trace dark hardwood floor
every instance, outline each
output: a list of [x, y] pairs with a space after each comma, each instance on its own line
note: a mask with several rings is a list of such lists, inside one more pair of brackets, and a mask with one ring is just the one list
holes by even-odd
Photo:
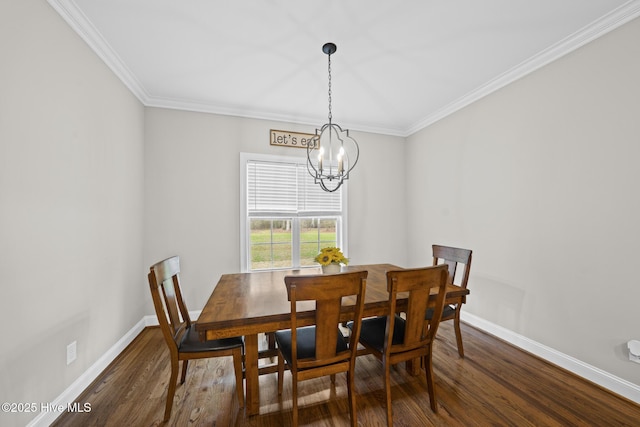
[[[458, 358], [452, 322], [443, 322], [439, 331], [434, 353], [438, 415], [430, 411], [424, 376], [411, 377], [401, 365], [392, 371], [394, 426], [640, 426], [640, 406], [620, 397], [467, 325], [462, 328], [465, 350], [465, 359]], [[134, 341], [76, 401], [91, 404], [91, 412], [61, 415], [54, 426], [149, 426], [162, 424], [169, 369], [168, 351], [158, 328], [146, 328]], [[284, 394], [278, 398], [276, 373], [260, 377], [261, 402], [260, 415], [247, 417], [239, 406], [234, 391], [234, 378], [231, 357], [190, 362], [186, 383], [177, 388], [170, 425], [279, 427], [290, 425], [291, 408], [290, 393], [290, 377], [286, 373]], [[299, 387], [300, 425], [325, 426], [349, 426], [345, 377], [339, 375], [333, 388], [328, 378], [305, 381]], [[381, 365], [371, 354], [357, 359], [356, 380], [358, 423], [362, 426], [385, 426], [386, 422], [384, 407], [383, 373]]]

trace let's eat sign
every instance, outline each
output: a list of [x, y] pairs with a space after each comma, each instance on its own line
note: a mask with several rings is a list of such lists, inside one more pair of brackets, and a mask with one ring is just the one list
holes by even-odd
[[306, 148], [311, 143], [313, 147], [313, 140], [316, 134], [314, 134], [278, 130], [270, 129], [270, 145], [291, 147], [298, 148]]

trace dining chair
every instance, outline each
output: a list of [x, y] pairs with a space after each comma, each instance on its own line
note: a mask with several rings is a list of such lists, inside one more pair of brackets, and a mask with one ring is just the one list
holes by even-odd
[[[472, 250], [439, 245], [432, 245], [433, 255], [433, 265], [444, 264], [448, 266], [448, 283], [457, 285], [465, 289], [467, 288], [472, 258]], [[460, 319], [461, 303], [455, 304], [445, 304], [441, 321], [453, 320], [459, 356], [464, 358], [464, 353], [460, 325]], [[433, 315], [433, 309], [428, 309], [426, 316], [426, 320], [430, 320]], [[464, 268], [461, 275], [455, 277], [461, 263]]]
[[[446, 293], [447, 273], [447, 265], [439, 265], [421, 268], [387, 271], [387, 290], [389, 294], [389, 315], [364, 319], [362, 322], [359, 341], [365, 348], [366, 352], [373, 354], [383, 362], [386, 399], [387, 425], [393, 426], [393, 416], [391, 400], [391, 388], [390, 367], [395, 364], [420, 358], [424, 366], [431, 409], [437, 414], [437, 407], [432, 360], [432, 347], [440, 321]], [[408, 292], [408, 300], [404, 318], [397, 314], [397, 294]], [[424, 320], [432, 289], [437, 290], [433, 307], [434, 315], [428, 323]], [[350, 321], [347, 326], [353, 327]]]
[[171, 366], [171, 374], [168, 387], [164, 418], [164, 422], [168, 421], [171, 415], [178, 373], [179, 361], [182, 361], [181, 385], [185, 382], [188, 364], [188, 360], [226, 356], [233, 356], [237, 396], [240, 407], [244, 407], [243, 372], [243, 341], [242, 337], [236, 337], [205, 341], [201, 341], [198, 334], [195, 330], [195, 323], [191, 321], [190, 317], [182, 296], [179, 276], [180, 270], [179, 257], [175, 256], [159, 262], [150, 267], [148, 278], [154, 306], [162, 332], [170, 352]]
[[[292, 423], [294, 427], [298, 425], [298, 382], [314, 378], [330, 375], [333, 384], [337, 373], [346, 372], [351, 425], [355, 427], [357, 423], [354, 384], [354, 373], [364, 302], [367, 271], [359, 271], [329, 275], [302, 275], [288, 276], [284, 279], [291, 308], [291, 329], [275, 332], [275, 338], [279, 353], [278, 362], [278, 394], [282, 394], [285, 361], [292, 375]], [[343, 299], [347, 299], [352, 305], [355, 296], [353, 331], [349, 337], [344, 337], [339, 328], [340, 317], [343, 312]]]

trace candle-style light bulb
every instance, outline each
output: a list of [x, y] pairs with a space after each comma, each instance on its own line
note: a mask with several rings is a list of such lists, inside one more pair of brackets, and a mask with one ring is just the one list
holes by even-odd
[[344, 149], [345, 148], [341, 147], [337, 157], [338, 159], [338, 173], [341, 174], [344, 172], [343, 158], [344, 154]]
[[318, 157], [318, 169], [322, 174], [323, 164], [324, 147], [320, 147]]

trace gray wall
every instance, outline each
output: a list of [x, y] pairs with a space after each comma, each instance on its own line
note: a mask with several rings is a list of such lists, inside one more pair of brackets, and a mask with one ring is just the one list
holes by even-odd
[[432, 242], [473, 248], [475, 252], [466, 311], [640, 386], [640, 365], [628, 361], [625, 343], [630, 339], [640, 339], [640, 329], [635, 317], [640, 299], [640, 282], [634, 270], [640, 256], [640, 198], [638, 193], [640, 149], [640, 20], [636, 20], [408, 138], [406, 156], [408, 172], [407, 193], [412, 195], [407, 208], [410, 230], [408, 244], [411, 264], [421, 264], [429, 255]]
[[[144, 264], [148, 265], [172, 255], [181, 255], [185, 298], [191, 310], [201, 309], [221, 274], [240, 271], [240, 152], [306, 157], [304, 149], [269, 146], [269, 129], [278, 129], [314, 133], [314, 128], [283, 123], [148, 107], [145, 114], [145, 238]], [[387, 262], [405, 265], [407, 258], [405, 224], [402, 218], [405, 203], [404, 176], [404, 138], [354, 132], [352, 134], [360, 144], [360, 159], [349, 180], [348, 224], [349, 256], [353, 264]], [[385, 177], [378, 174], [379, 170], [385, 170]]]
[[[0, 402], [50, 402], [59, 395], [147, 313], [142, 250], [144, 107], [45, 1], [9, 1], [0, 2], [0, 226], [0, 269], [2, 277], [0, 304], [0, 323], [3, 327], [0, 343]], [[9, 414], [1, 412], [0, 426], [24, 426], [35, 414]], [[77, 340], [77, 361], [66, 366], [66, 345]]]

